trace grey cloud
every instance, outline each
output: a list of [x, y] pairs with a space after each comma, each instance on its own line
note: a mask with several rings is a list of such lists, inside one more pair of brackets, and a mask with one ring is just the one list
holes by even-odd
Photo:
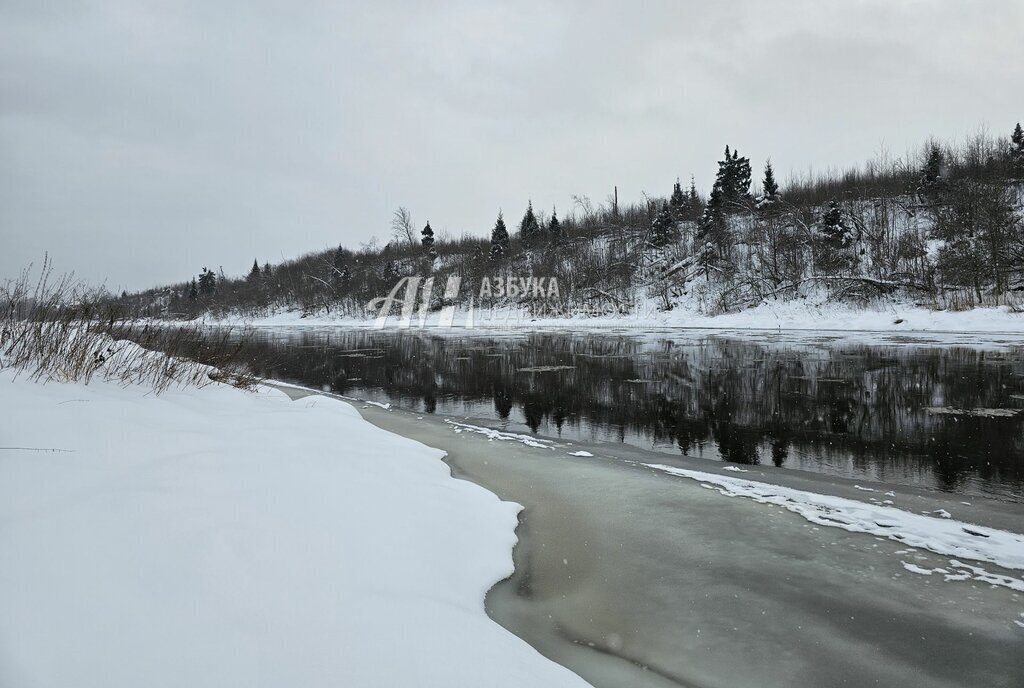
[[897, 153], [933, 134], [957, 138], [986, 123], [998, 134], [1022, 118], [1021, 4], [1010, 0], [974, 4], [947, 2], [775, 3], [584, 2], [314, 3], [6, 2], [0, 15], [0, 277], [51, 251], [59, 268], [130, 289], [189, 277], [206, 264], [241, 273], [253, 259], [277, 261], [309, 250], [386, 235], [390, 213], [399, 203], [411, 207], [415, 219], [455, 233], [487, 231], [499, 207], [515, 217], [527, 201], [567, 210], [573, 193], [603, 199], [615, 183], [626, 199], [667, 192], [674, 177], [692, 174], [706, 188], [723, 145], [736, 145], [759, 166], [770, 155], [781, 173], [861, 162], [884, 142]]

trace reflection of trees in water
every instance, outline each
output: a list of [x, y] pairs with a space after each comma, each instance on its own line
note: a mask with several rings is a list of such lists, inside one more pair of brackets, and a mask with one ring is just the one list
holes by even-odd
[[809, 465], [821, 461], [844, 464], [879, 477], [896, 474], [913, 479], [933, 479], [944, 488], [957, 488], [967, 476], [1024, 487], [1024, 419], [989, 419], [929, 415], [921, 409], [928, 406], [983, 407], [1020, 406], [1008, 395], [1021, 393], [1024, 370], [1018, 353], [996, 354], [969, 350], [850, 345], [831, 347], [763, 344], [710, 336], [681, 342], [531, 333], [517, 338], [441, 338], [418, 333], [349, 331], [267, 334], [247, 346], [257, 372], [349, 394], [377, 391], [399, 404], [428, 412], [458, 412], [465, 403], [493, 406], [496, 417], [523, 423], [535, 432], [561, 433], [565, 428], [596, 427], [622, 438], [634, 436], [677, 445], [683, 454], [707, 455], [708, 450], [732, 462]]

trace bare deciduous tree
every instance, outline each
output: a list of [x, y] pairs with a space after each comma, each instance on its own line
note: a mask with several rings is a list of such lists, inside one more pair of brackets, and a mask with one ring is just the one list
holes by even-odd
[[394, 212], [391, 223], [393, 238], [400, 243], [406, 243], [411, 246], [416, 246], [416, 241], [415, 232], [410, 211], [405, 206], [399, 206]]

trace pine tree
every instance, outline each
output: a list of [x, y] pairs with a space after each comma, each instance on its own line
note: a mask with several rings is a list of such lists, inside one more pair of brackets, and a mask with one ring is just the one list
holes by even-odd
[[766, 162], [762, 186], [762, 193], [759, 206], [774, 204], [779, 198], [779, 188], [774, 176], [774, 172], [770, 160]]
[[675, 221], [668, 203], [663, 202], [661, 209], [654, 219], [652, 224], [651, 243], [660, 248], [668, 245], [674, 237], [675, 225]]
[[190, 301], [196, 301], [198, 297], [198, 292], [196, 279], [197, 278], [193, 277], [189, 288], [188, 297]]
[[549, 240], [551, 243], [556, 245], [562, 242], [562, 228], [557, 216], [557, 211], [553, 206], [552, 216], [547, 229]]
[[255, 280], [259, 278], [261, 273], [260, 268], [255, 258], [248, 277], [249, 281]]
[[532, 208], [532, 200], [528, 205], [527, 209], [520, 224], [519, 231], [520, 237], [524, 245], [528, 247], [533, 246], [540, 235], [541, 230]]
[[428, 254], [433, 254], [433, 247], [435, 242], [434, 233], [428, 221], [421, 233], [421, 245]]
[[264, 279], [269, 279], [272, 273], [271, 270], [271, 266], [269, 262], [265, 262], [262, 272]]
[[509, 235], [503, 219], [502, 213], [499, 213], [495, 226], [492, 231], [491, 241], [490, 258], [493, 261], [498, 261], [508, 252], [509, 246]]

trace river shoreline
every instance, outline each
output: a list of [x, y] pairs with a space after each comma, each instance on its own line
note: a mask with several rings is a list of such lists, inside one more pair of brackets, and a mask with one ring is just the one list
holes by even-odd
[[661, 329], [720, 330], [731, 332], [812, 334], [817, 333], [855, 338], [905, 334], [913, 337], [944, 336], [959, 339], [958, 335], [981, 336], [985, 338], [1021, 337], [1024, 333], [1024, 313], [1008, 306], [981, 308], [961, 311], [935, 310], [907, 302], [875, 302], [861, 306], [824, 301], [795, 300], [767, 304], [744, 310], [713, 315], [682, 309], [666, 312], [651, 308], [624, 314], [600, 314], [553, 317], [533, 314], [526, 310], [508, 307], [482, 309], [460, 306], [450, 315], [439, 312], [414, 313], [406, 320], [393, 315], [382, 321], [372, 313], [359, 317], [326, 313], [309, 314], [296, 310], [284, 310], [261, 316], [206, 317], [204, 321], [213, 326], [245, 326], [261, 328], [322, 327], [340, 327], [362, 329], [422, 329], [435, 333], [459, 333], [575, 329], [644, 334]]

